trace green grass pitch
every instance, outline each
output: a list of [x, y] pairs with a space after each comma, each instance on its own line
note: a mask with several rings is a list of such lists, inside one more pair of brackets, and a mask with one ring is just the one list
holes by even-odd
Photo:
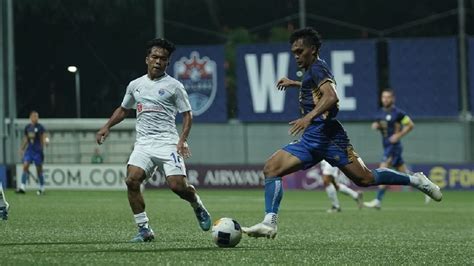
[[[236, 248], [222, 249], [213, 245], [210, 232], [201, 232], [189, 205], [167, 190], [150, 190], [145, 192], [148, 214], [157, 239], [151, 243], [126, 243], [137, 232], [135, 227], [125, 192], [47, 191], [46, 196], [36, 196], [34, 192], [23, 195], [15, 195], [10, 189], [6, 194], [11, 206], [9, 221], [0, 221], [0, 265], [55, 265], [74, 264], [78, 265], [185, 264], [238, 265], [249, 264], [412, 264], [474, 264], [474, 192], [444, 192], [444, 202], [425, 205], [423, 194], [415, 192], [388, 192], [381, 211], [366, 209], [358, 210], [354, 202], [343, 195], [339, 195], [343, 212], [335, 214], [326, 213], [329, 203], [324, 192], [286, 191], [281, 206], [278, 236], [273, 240], [244, 237]], [[248, 226], [260, 221], [263, 215], [263, 190], [201, 190], [200, 194], [214, 220], [221, 217], [231, 217]], [[366, 192], [366, 199], [372, 199], [374, 192]]]

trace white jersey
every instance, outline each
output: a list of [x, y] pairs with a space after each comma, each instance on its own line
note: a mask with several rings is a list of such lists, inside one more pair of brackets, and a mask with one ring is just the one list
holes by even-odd
[[136, 109], [136, 114], [137, 118], [136, 125], [136, 143], [148, 143], [151, 141], [157, 141], [169, 144], [178, 144], [179, 136], [176, 127], [175, 119], [177, 112], [182, 113], [182, 112], [191, 111], [191, 106], [189, 102], [187, 94], [182, 83], [167, 74], [156, 80], [151, 80], [147, 74], [130, 82], [123, 100], [121, 106], [127, 109]]

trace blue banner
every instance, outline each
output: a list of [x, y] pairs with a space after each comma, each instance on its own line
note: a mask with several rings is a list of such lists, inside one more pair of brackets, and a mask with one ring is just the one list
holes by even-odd
[[[249, 122], [264, 121], [289, 121], [299, 117], [298, 88], [291, 88], [284, 92], [276, 90], [276, 84], [279, 79], [285, 76], [295, 80], [299, 80], [296, 74], [298, 70], [288, 43], [274, 44], [241, 45], [237, 47], [237, 62], [238, 116], [240, 120]], [[358, 40], [354, 41], [329, 41], [323, 43], [320, 57], [328, 63], [335, 76], [339, 98], [340, 111], [338, 115], [339, 119], [371, 119], [377, 108], [378, 98], [377, 93], [378, 89], [377, 85], [376, 44], [374, 40]]]
[[468, 73], [470, 92], [470, 112], [474, 114], [474, 37], [469, 37], [468, 40], [469, 59], [468, 60]]
[[388, 41], [389, 55], [389, 68], [390, 86], [394, 89], [396, 96], [396, 103], [400, 108], [404, 110], [412, 117], [418, 118], [441, 117], [453, 117], [459, 115], [459, 92], [458, 59], [457, 61], [458, 51], [457, 42], [455, 38], [421, 38], [417, 39], [391, 39]]
[[227, 122], [227, 104], [225, 83], [224, 58], [224, 46], [219, 45], [217, 46], [178, 46], [176, 51], [172, 54], [172, 61], [167, 71], [182, 83], [187, 91], [192, 108], [195, 122]]

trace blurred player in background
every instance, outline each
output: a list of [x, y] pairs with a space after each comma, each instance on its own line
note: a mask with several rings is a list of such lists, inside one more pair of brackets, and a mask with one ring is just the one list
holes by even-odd
[[[211, 219], [209, 214], [193, 186], [188, 184], [186, 177], [186, 170], [183, 158], [188, 158], [191, 154], [187, 142], [192, 123], [192, 113], [187, 94], [182, 84], [165, 72], [175, 48], [174, 44], [164, 39], [154, 39], [147, 44], [147, 53], [145, 61], [147, 65], [147, 74], [130, 82], [121, 105], [114, 112], [107, 123], [96, 133], [97, 144], [102, 144], [113, 126], [119, 123], [135, 108], [137, 117], [136, 126], [136, 141], [128, 162], [126, 183], [128, 190], [128, 198], [138, 229], [138, 234], [130, 242], [146, 242], [154, 240], [154, 233], [148, 223], [149, 219], [145, 211], [145, 202], [140, 187], [144, 180], [152, 175], [156, 166], [162, 167], [166, 176], [168, 184], [172, 191], [185, 200], [189, 202], [194, 211], [202, 230], [206, 231], [210, 229]], [[183, 113], [183, 128], [180, 136], [178, 134], [175, 122], [177, 112]]]
[[[394, 91], [390, 89], [383, 89], [381, 96], [382, 107], [377, 114], [376, 119], [372, 124], [372, 129], [381, 131], [384, 151], [380, 168], [391, 168], [401, 172], [408, 173], [406, 166], [402, 157], [403, 148], [400, 140], [414, 128], [414, 124], [408, 115], [402, 110], [395, 106], [395, 98]], [[365, 207], [380, 209], [382, 200], [387, 189], [386, 185], [380, 185], [377, 191], [376, 198], [369, 202], [364, 203]]]
[[43, 150], [45, 146], [49, 143], [49, 138], [47, 137], [45, 128], [39, 122], [39, 114], [35, 111], [31, 111], [30, 115], [30, 119], [31, 123], [25, 126], [24, 133], [24, 137], [19, 151], [20, 155], [23, 159], [23, 172], [21, 178], [21, 184], [19, 189], [18, 187], [17, 193], [24, 194], [26, 190], [26, 183], [28, 179], [30, 174], [29, 169], [31, 163], [34, 163], [36, 168], [37, 174], [37, 178], [39, 185], [39, 189], [37, 192], [38, 196], [44, 194], [44, 180], [43, 169], [42, 165], [44, 160], [44, 155]]
[[336, 178], [343, 173], [336, 167], [331, 166], [329, 163], [324, 160], [320, 161], [320, 165], [323, 177], [323, 182], [327, 195], [331, 202], [331, 208], [326, 211], [329, 213], [333, 213], [340, 212], [341, 210], [337, 194], [337, 191], [349, 196], [356, 201], [356, 202], [360, 210], [362, 206], [363, 201], [363, 195], [361, 191], [356, 192], [344, 184], [336, 182]]
[[9, 219], [8, 218], [9, 203], [6, 201], [5, 195], [3, 189], [3, 185], [1, 181], [0, 184], [0, 219], [5, 220]]
[[288, 87], [299, 87], [301, 118], [290, 122], [291, 127], [288, 133], [294, 136], [302, 132], [301, 138], [297, 141], [291, 143], [274, 153], [267, 161], [264, 166], [265, 184], [265, 215], [262, 222], [250, 227], [243, 227], [242, 230], [250, 236], [273, 238], [277, 235], [277, 223], [279, 206], [283, 195], [282, 177], [301, 169], [307, 169], [324, 159], [333, 166], [337, 167], [350, 179], [359, 186], [396, 185], [411, 185], [439, 202], [442, 198], [442, 194], [438, 186], [434, 184], [422, 173], [416, 173], [412, 175], [381, 168], [371, 171], [365, 165], [354, 150], [344, 129], [336, 117], [338, 110], [338, 97], [336, 91], [336, 81], [326, 62], [319, 58], [321, 43], [320, 34], [311, 28], [304, 28], [293, 33], [290, 38], [291, 50], [294, 55], [298, 67], [305, 70], [302, 82], [285, 79], [280, 80], [277, 85], [281, 89]]

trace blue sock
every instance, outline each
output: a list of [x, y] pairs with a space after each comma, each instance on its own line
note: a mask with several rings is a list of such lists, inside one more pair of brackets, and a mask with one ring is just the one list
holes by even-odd
[[44, 176], [45, 175], [42, 174], [38, 175], [38, 179], [40, 187], [42, 188], [44, 185]]
[[407, 174], [384, 168], [377, 168], [379, 169], [372, 170], [372, 172], [374, 176], [375, 181], [375, 185], [410, 185], [410, 178]]
[[274, 177], [270, 178], [266, 178], [265, 181], [265, 212], [268, 213], [278, 213], [278, 211], [283, 194], [282, 178], [280, 177]]
[[28, 173], [27, 172], [23, 172], [22, 176], [21, 177], [21, 184], [24, 184], [25, 185], [27, 181], [28, 177]]
[[379, 188], [376, 195], [376, 199], [379, 199], [377, 200], [382, 201], [383, 198], [386, 191], [386, 188]]

